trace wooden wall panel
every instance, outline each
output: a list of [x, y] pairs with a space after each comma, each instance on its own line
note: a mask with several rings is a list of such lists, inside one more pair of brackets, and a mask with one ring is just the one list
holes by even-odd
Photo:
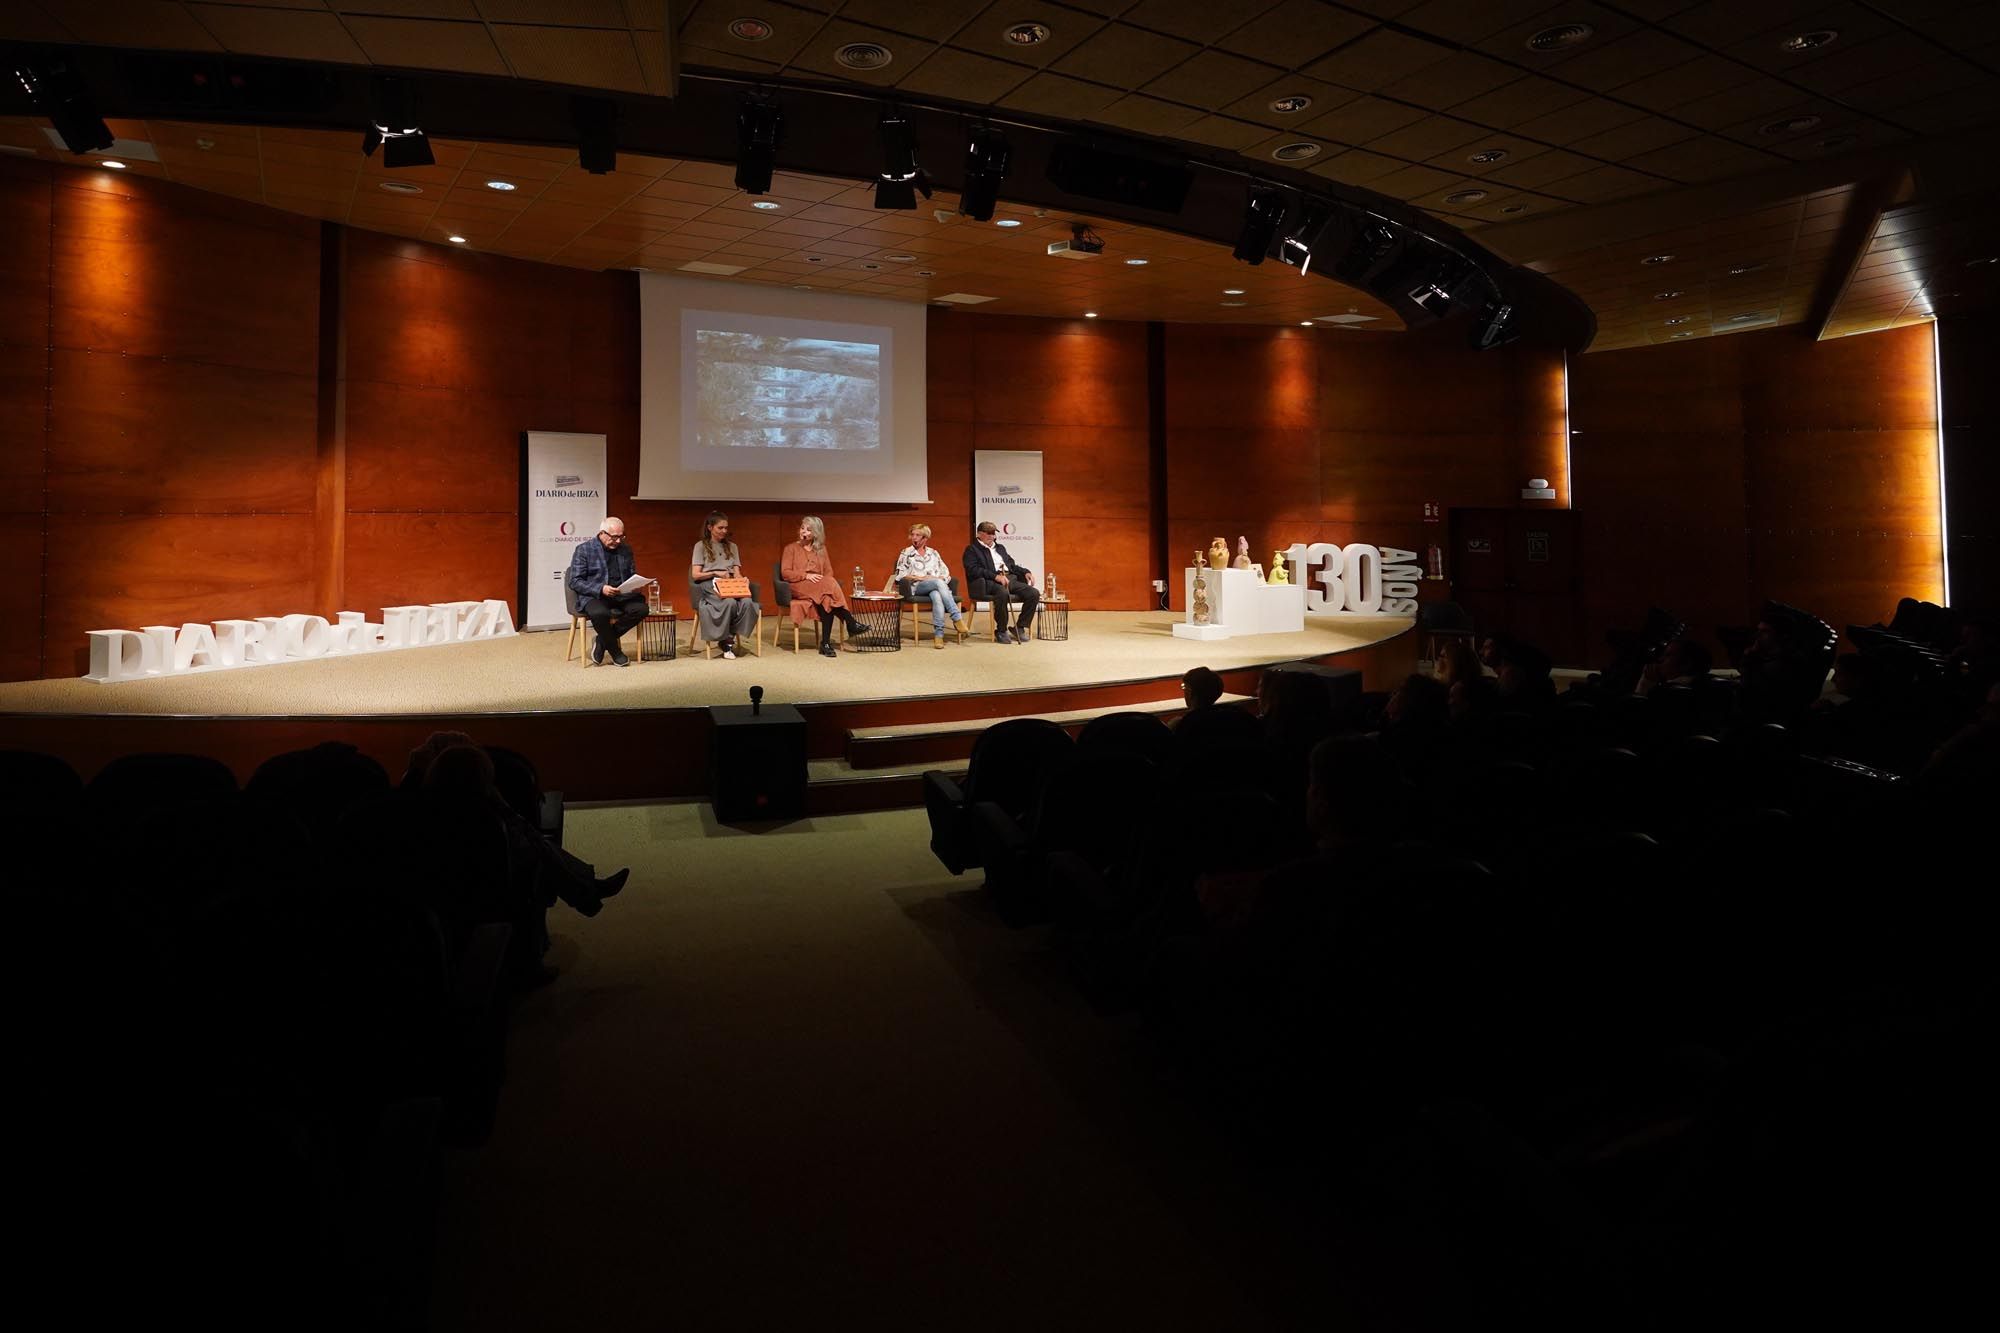
[[43, 569], [44, 534], [41, 514], [24, 514], [0, 523], [0, 569], [6, 572], [0, 580], [0, 680], [34, 679], [42, 674], [43, 632]]
[[366, 513], [349, 511], [346, 521], [345, 609], [375, 614], [384, 606], [499, 598], [515, 604], [518, 584], [517, 523], [514, 513]]
[[49, 307], [49, 262], [53, 208], [53, 183], [48, 165], [0, 157], [0, 344], [20, 344], [46, 348]]
[[1930, 330], [1915, 327], [1814, 343], [1793, 331], [1772, 331], [1585, 356], [1572, 363], [1573, 456], [1584, 552], [1586, 640], [1599, 645], [1606, 628], [1636, 625], [1649, 604], [1664, 607], [1711, 639], [1716, 626], [1747, 623], [1767, 597], [1794, 603], [1838, 626], [1886, 618], [1901, 595], [1935, 598], [1941, 592], [1935, 399]]
[[142, 178], [101, 181], [114, 173], [60, 170], [55, 193], [53, 342], [55, 346], [224, 364], [304, 376], [314, 375], [317, 346], [318, 222]]
[[312, 543], [309, 527], [294, 515], [128, 515], [51, 513], [48, 517], [49, 589], [44, 612], [47, 675], [79, 675], [86, 660], [89, 630], [285, 614], [310, 606], [312, 591]]
[[54, 351], [50, 393], [48, 502], [52, 508], [73, 512], [285, 512], [309, 516], [313, 509], [316, 393], [314, 378], [208, 362], [147, 358], [60, 348]]
[[1272, 547], [1298, 541], [1361, 541], [1421, 550], [1444, 530], [1422, 523], [1423, 505], [1513, 507], [1528, 476], [1548, 476], [1566, 504], [1569, 484], [1564, 456], [1562, 362], [1559, 353], [1515, 347], [1488, 354], [1471, 354], [1456, 337], [1367, 335], [1331, 330], [1229, 328], [1175, 325], [1168, 329], [1166, 403], [1168, 526], [1174, 576], [1168, 579], [1174, 606], [1181, 606], [1178, 572], [1193, 549], [1217, 535], [1250, 537], [1255, 560], [1268, 565]]
[[524, 429], [570, 430], [573, 416], [569, 400], [496, 395], [443, 388], [349, 379], [346, 383], [346, 498], [349, 511], [514, 512], [518, 506], [520, 435]]
[[47, 406], [49, 351], [45, 345], [9, 342], [0, 335], [0, 513], [39, 513], [45, 507], [44, 476], [47, 441]]

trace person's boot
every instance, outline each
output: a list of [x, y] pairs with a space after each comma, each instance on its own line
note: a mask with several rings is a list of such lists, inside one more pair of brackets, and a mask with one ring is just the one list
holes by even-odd
[[867, 626], [861, 622], [850, 610], [845, 610], [843, 616], [844, 622], [851, 637], [858, 638], [866, 637], [870, 632]]

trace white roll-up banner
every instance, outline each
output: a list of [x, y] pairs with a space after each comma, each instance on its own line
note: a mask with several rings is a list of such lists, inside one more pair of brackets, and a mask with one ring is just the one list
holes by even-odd
[[527, 431], [522, 435], [521, 522], [521, 629], [567, 628], [570, 620], [565, 601], [563, 580], [576, 544], [593, 536], [607, 512], [607, 442], [604, 434]]
[[[973, 525], [992, 520], [999, 530], [998, 542], [1019, 565], [1030, 570], [1038, 585], [1045, 587], [1043, 489], [1043, 454], [1039, 451], [975, 450]], [[951, 557], [960, 549], [948, 543], [938, 543]], [[964, 540], [974, 540], [972, 532]]]

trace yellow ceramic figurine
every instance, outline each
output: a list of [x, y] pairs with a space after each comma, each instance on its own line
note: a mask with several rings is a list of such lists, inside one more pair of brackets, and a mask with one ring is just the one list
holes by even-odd
[[1287, 584], [1289, 579], [1283, 550], [1274, 551], [1272, 566], [1267, 582], [1272, 585], [1280, 585]]
[[1225, 539], [1219, 536], [1212, 541], [1208, 554], [1208, 563], [1211, 568], [1220, 569], [1228, 567], [1230, 559], [1227, 545]]

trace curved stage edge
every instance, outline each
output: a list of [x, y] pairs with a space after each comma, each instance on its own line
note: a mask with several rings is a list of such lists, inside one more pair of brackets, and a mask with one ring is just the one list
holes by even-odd
[[[351, 743], [398, 776], [411, 749], [437, 730], [465, 731], [478, 741], [512, 748], [534, 759], [545, 788], [562, 791], [569, 802], [705, 798], [709, 793], [710, 723], [705, 706], [570, 711], [418, 713], [338, 716], [241, 716], [11, 713], [0, 718], [0, 747], [33, 750], [62, 757], [87, 779], [115, 756], [141, 751], [208, 754], [229, 764], [243, 782], [269, 756], [330, 741]], [[846, 759], [852, 732], [871, 728], [937, 722], [992, 720], [1178, 700], [1180, 671], [1106, 683], [797, 704], [807, 724], [808, 760]], [[1417, 635], [1413, 624], [1370, 644], [1317, 655], [1288, 654], [1220, 669], [1227, 693], [1254, 694], [1262, 669], [1275, 663], [1301, 661], [1360, 668], [1365, 690], [1389, 690], [1414, 667]], [[915, 783], [901, 783], [896, 799], [814, 800], [814, 813], [912, 801]]]

